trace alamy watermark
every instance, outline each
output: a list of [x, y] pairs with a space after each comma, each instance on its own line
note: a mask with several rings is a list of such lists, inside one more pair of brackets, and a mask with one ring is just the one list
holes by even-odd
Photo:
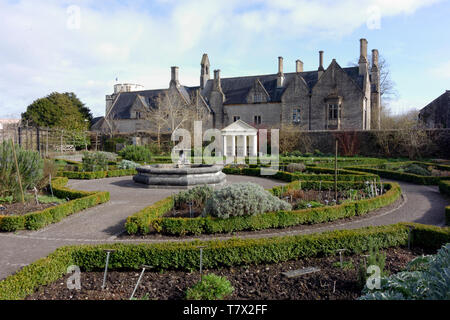
[[66, 11], [68, 16], [67, 18], [66, 25], [69, 30], [79, 30], [81, 27], [81, 9], [79, 6], [75, 5], [70, 5], [67, 9]]
[[369, 265], [367, 269], [367, 274], [370, 274], [366, 281], [366, 285], [368, 289], [372, 290], [377, 289], [381, 289], [381, 271], [379, 266], [377, 265]]
[[75, 265], [70, 265], [67, 269], [66, 273], [71, 275], [67, 280], [66, 285], [67, 283], [67, 288], [70, 290], [81, 290], [81, 272], [79, 266]]
[[[173, 164], [187, 163], [191, 155], [191, 150], [193, 150], [194, 160], [194, 164], [217, 164], [224, 165], [232, 163], [239, 164], [245, 164], [245, 160], [248, 156], [249, 164], [257, 164], [258, 159], [261, 165], [261, 175], [275, 175], [279, 168], [279, 129], [258, 129], [255, 137], [255, 132], [238, 131], [234, 134], [223, 134], [219, 129], [207, 129], [204, 133], [202, 129], [202, 121], [194, 121], [193, 139], [189, 130], [179, 128], [173, 131], [171, 140], [179, 143], [172, 149], [171, 156]], [[207, 146], [203, 148], [203, 142], [210, 142]], [[269, 148], [269, 132], [270, 134], [270, 151]]]

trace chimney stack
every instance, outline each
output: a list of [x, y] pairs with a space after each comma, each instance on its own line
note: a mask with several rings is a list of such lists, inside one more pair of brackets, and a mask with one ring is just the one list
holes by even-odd
[[221, 84], [220, 73], [220, 69], [216, 69], [218, 70], [214, 70], [214, 89], [220, 91], [221, 91]]
[[278, 88], [283, 87], [284, 82], [284, 78], [283, 67], [283, 57], [279, 56], [281, 57], [278, 57], [278, 67], [277, 82], [277, 86]]
[[171, 69], [171, 80], [170, 85], [174, 85], [178, 87], [179, 85], [179, 80], [178, 76], [179, 72], [179, 68], [176, 66], [172, 66]]
[[323, 61], [323, 55], [324, 51], [319, 51], [319, 63], [318, 74], [318, 78], [320, 78], [324, 72]]
[[296, 72], [299, 73], [303, 72], [303, 62], [300, 60], [296, 60]]
[[360, 49], [359, 68], [359, 73], [360, 75], [364, 75], [367, 73], [368, 69], [367, 50], [367, 45], [368, 43], [366, 39], [362, 38], [361, 40], [360, 38]]
[[379, 57], [379, 53], [377, 49], [373, 49], [372, 52], [372, 68], [376, 67], [378, 68]]

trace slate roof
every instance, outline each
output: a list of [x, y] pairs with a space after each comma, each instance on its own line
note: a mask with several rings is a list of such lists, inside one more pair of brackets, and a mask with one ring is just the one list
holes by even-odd
[[[247, 104], [246, 100], [248, 93], [254, 85], [256, 78], [260, 81], [270, 96], [270, 102], [280, 102], [282, 95], [286, 89], [287, 85], [282, 88], [277, 88], [277, 74], [271, 74], [267, 75], [261, 75], [226, 78], [221, 78], [221, 86], [226, 98], [224, 104]], [[131, 119], [130, 109], [138, 95], [142, 96], [144, 101], [148, 107], [155, 107], [158, 95], [169, 89], [158, 89], [156, 90], [148, 90], [120, 93], [111, 110], [110, 116], [116, 119]], [[362, 89], [363, 87], [364, 77], [359, 75], [359, 67], [342, 68], [356, 84]], [[318, 80], [318, 71], [309, 71], [300, 73], [306, 82], [311, 91]], [[188, 87], [186, 86], [180, 86], [179, 88], [182, 95], [189, 101], [190, 95], [196, 90], [200, 88], [199, 86]], [[209, 79], [201, 93], [206, 102], [213, 87], [213, 79]], [[290, 83], [297, 73], [284, 73], [286, 84]]]
[[[282, 88], [277, 88], [277, 74], [270, 74], [268, 75], [262, 75], [227, 78], [221, 78], [221, 86], [226, 98], [224, 104], [246, 104], [247, 95], [253, 86], [256, 79], [260, 81], [270, 96], [270, 102], [281, 102], [282, 95], [286, 89], [286, 85]], [[356, 83], [362, 90], [365, 77], [359, 75], [359, 67], [342, 68]], [[300, 74], [304, 79], [311, 91], [318, 80], [318, 71], [301, 72]], [[206, 84], [204, 90], [202, 91], [202, 95], [208, 97], [213, 87], [213, 80], [211, 78]], [[287, 84], [291, 82], [297, 73], [293, 72], [294, 73], [285, 73], [285, 83]]]

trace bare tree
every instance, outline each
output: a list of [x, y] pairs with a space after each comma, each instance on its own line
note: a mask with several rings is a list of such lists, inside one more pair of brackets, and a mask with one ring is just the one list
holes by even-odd
[[197, 92], [188, 99], [187, 99], [175, 89], [169, 89], [160, 94], [157, 98], [155, 105], [144, 112], [144, 118], [150, 121], [152, 126], [156, 129], [158, 147], [161, 147], [161, 135], [162, 131], [174, 132], [177, 128], [182, 128], [193, 131], [193, 121], [202, 121], [206, 119], [209, 113], [208, 110], [202, 102], [202, 99]]

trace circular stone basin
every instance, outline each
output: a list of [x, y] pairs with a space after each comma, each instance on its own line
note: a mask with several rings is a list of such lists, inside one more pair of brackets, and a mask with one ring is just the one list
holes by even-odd
[[138, 174], [133, 177], [134, 181], [145, 185], [150, 188], [187, 188], [198, 185], [223, 185], [226, 181], [226, 175], [222, 172], [223, 166], [217, 165], [195, 164], [182, 165], [166, 164], [158, 164], [154, 165], [149, 165], [141, 166], [136, 168]]

